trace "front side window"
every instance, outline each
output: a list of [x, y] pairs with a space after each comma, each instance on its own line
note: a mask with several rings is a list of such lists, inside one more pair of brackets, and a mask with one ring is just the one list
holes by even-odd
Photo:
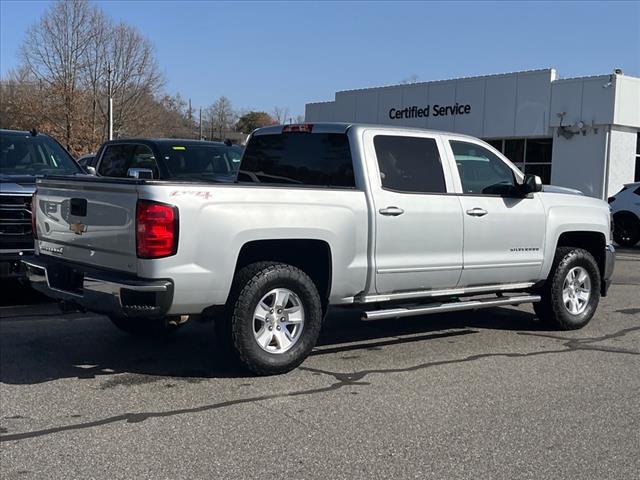
[[18, 134], [4, 134], [0, 134], [0, 174], [11, 176], [56, 175], [70, 175], [81, 173], [80, 168], [71, 157], [59, 144], [49, 137], [39, 135], [33, 136], [29, 134], [22, 135]]
[[238, 176], [238, 181], [245, 182], [351, 188], [356, 187], [349, 141], [347, 134], [329, 133], [307, 133], [293, 132], [291, 133], [257, 135], [252, 137], [244, 152]]
[[517, 183], [513, 171], [497, 156], [487, 149], [477, 144], [459, 141], [450, 141], [456, 162], [464, 193], [477, 194], [508, 195], [513, 191]]
[[430, 138], [395, 136], [377, 135], [374, 139], [374, 145], [380, 173], [382, 188], [401, 192], [416, 193], [446, 193], [446, 187], [443, 170], [437, 145], [435, 139]]

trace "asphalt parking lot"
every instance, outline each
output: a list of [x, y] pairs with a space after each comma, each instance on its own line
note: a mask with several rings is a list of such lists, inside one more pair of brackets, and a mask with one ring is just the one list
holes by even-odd
[[640, 249], [619, 251], [613, 287], [590, 325], [578, 332], [548, 332], [539, 325], [529, 307], [496, 309], [363, 324], [352, 313], [336, 312], [328, 319], [320, 344], [302, 367], [287, 375], [265, 378], [246, 377], [225, 364], [215, 345], [211, 324], [189, 324], [175, 337], [165, 340], [135, 340], [116, 330], [104, 317], [81, 313], [63, 314], [43, 299], [3, 287], [0, 326], [0, 473], [3, 480], [34, 478], [275, 478], [592, 479], [638, 479], [640, 453]]

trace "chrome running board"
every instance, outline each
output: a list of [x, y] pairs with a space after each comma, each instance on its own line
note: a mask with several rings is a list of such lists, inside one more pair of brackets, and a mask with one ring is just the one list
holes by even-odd
[[471, 300], [455, 302], [436, 303], [419, 305], [408, 307], [387, 309], [363, 312], [361, 319], [367, 321], [423, 315], [438, 313], [480, 309], [485, 308], [510, 305], [518, 305], [524, 303], [533, 303], [541, 301], [541, 297], [537, 295], [519, 295], [521, 296], [503, 297]]

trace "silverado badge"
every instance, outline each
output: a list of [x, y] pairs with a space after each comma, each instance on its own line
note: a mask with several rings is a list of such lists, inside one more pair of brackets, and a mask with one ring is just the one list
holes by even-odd
[[85, 224], [79, 223], [69, 224], [69, 230], [73, 232], [77, 235], [82, 235], [87, 230], [87, 226]]

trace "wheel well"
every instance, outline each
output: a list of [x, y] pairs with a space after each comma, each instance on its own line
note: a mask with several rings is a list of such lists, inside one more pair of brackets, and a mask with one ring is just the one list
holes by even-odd
[[325, 310], [328, 304], [328, 300], [331, 289], [332, 264], [330, 247], [325, 241], [308, 239], [284, 239], [282, 240], [263, 240], [250, 242], [244, 245], [240, 252], [236, 266], [236, 272], [246, 265], [260, 261], [271, 261], [289, 264], [297, 267], [304, 271], [313, 281], [317, 288]]
[[581, 248], [588, 251], [594, 258], [598, 265], [601, 275], [604, 275], [605, 265], [605, 256], [606, 240], [604, 235], [598, 232], [582, 231], [577, 231], [575, 232], [566, 232], [560, 235], [557, 246], [560, 247], [568, 247], [566, 246]]
[[630, 220], [635, 223], [639, 223], [640, 225], [640, 220], [633, 212], [627, 211], [619, 211], [614, 214], [613, 213], [614, 222], [615, 224], [615, 220], [624, 218]]

